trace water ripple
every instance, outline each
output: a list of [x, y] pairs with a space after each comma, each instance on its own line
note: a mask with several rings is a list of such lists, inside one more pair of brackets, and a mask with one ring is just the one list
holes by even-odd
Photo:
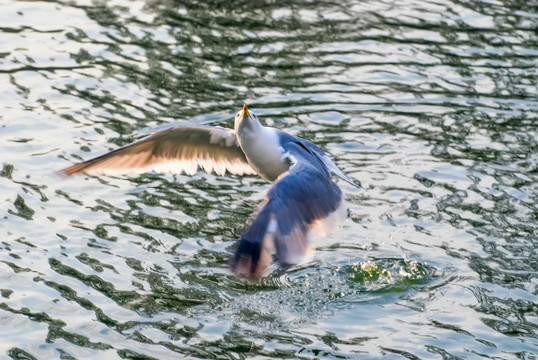
[[[11, 358], [305, 358], [480, 358], [533, 359], [537, 351], [537, 225], [537, 42], [535, 1], [395, 1], [183, 2], [117, 0], [112, 2], [72, 1], [8, 2], [0, 5], [0, 108], [0, 142], [4, 156], [0, 174], [0, 321], [4, 324], [0, 352]], [[312, 262], [283, 273], [273, 266], [261, 283], [250, 283], [231, 276], [228, 267], [229, 257], [244, 225], [261, 200], [268, 183], [254, 177], [223, 177], [199, 173], [193, 177], [153, 174], [125, 177], [86, 177], [59, 179], [55, 172], [69, 164], [97, 155], [174, 123], [232, 125], [231, 115], [246, 102], [269, 124], [318, 143], [345, 172], [365, 185], [365, 193], [344, 184], [349, 217], [337, 231], [313, 245], [318, 249]]]

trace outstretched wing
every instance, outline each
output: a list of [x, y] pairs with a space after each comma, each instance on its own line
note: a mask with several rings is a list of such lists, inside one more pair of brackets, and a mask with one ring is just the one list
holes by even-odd
[[259, 279], [264, 269], [270, 264], [272, 257], [271, 253], [275, 251], [280, 267], [287, 268], [305, 261], [313, 251], [310, 246], [310, 238], [314, 235], [325, 235], [345, 217], [346, 213], [342, 192], [335, 183], [331, 181], [330, 175], [325, 165], [320, 159], [298, 143], [288, 143], [283, 146], [291, 165], [289, 171], [281, 175], [268, 192], [266, 197], [253, 221], [242, 236], [232, 261], [232, 271], [237, 274], [244, 275], [252, 279]]
[[239, 145], [234, 131], [226, 128], [205, 126], [179, 126], [155, 133], [111, 152], [87, 161], [69, 167], [61, 171], [66, 175], [72, 175], [77, 173], [110, 175], [136, 173], [140, 173], [150, 171], [194, 174], [199, 167], [209, 173], [213, 171], [219, 175], [224, 175], [226, 171], [235, 174], [257, 174], [248, 163], [245, 155]]
[[358, 188], [362, 188], [361, 184], [355, 182], [345, 175], [327, 155], [315, 144], [305, 139], [295, 137], [289, 134], [282, 131], [278, 131], [279, 136], [282, 142], [288, 142], [300, 144], [300, 146], [307, 150], [311, 155], [315, 155], [326, 167], [329, 172], [339, 177], [350, 184]]

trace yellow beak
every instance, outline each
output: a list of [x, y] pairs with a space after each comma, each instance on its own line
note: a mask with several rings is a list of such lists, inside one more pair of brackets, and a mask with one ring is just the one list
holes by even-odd
[[250, 115], [246, 104], [244, 104], [241, 115], [244, 119], [245, 115], [246, 117], [250, 117]]

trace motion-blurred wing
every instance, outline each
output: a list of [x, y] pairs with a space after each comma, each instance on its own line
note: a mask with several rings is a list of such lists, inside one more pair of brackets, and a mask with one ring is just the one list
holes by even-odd
[[141, 173], [149, 171], [195, 174], [199, 167], [209, 173], [213, 171], [219, 175], [224, 175], [226, 171], [235, 174], [256, 174], [248, 163], [244, 153], [240, 148], [233, 130], [219, 127], [201, 126], [179, 126], [155, 133], [104, 155], [69, 167], [62, 171], [66, 176], [78, 173], [111, 175], [135, 173]]
[[248, 228], [243, 234], [232, 261], [232, 271], [237, 274], [244, 275], [252, 279], [259, 279], [266, 267], [270, 264], [272, 257], [271, 253], [275, 251], [280, 267], [287, 268], [296, 265], [306, 260], [313, 252], [310, 246], [310, 239], [314, 234], [323, 236], [345, 218], [346, 212], [342, 192], [335, 183], [331, 181], [330, 175], [325, 165], [314, 155], [308, 152], [297, 143], [284, 145], [291, 163], [290, 170], [281, 176], [269, 191], [259, 211]]

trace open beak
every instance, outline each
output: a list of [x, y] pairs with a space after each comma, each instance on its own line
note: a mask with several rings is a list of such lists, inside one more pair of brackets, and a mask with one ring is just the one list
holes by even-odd
[[241, 116], [243, 119], [246, 115], [246, 117], [250, 117], [250, 113], [249, 112], [246, 104], [244, 104], [242, 111]]

